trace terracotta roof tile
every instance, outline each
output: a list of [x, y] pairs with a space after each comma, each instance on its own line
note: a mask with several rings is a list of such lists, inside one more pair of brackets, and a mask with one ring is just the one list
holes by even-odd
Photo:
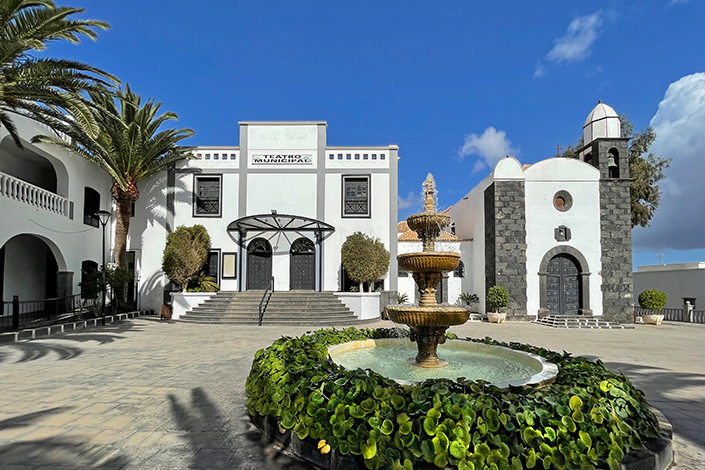
[[[416, 232], [410, 230], [403, 233], [398, 237], [398, 241], [421, 241]], [[454, 241], [452, 242], [461, 241], [465, 241], [458, 237], [448, 232], [442, 232], [436, 240], [439, 241]]]
[[402, 221], [398, 223], [397, 227], [397, 231], [398, 233], [402, 232], [406, 232], [410, 230], [406, 221]]

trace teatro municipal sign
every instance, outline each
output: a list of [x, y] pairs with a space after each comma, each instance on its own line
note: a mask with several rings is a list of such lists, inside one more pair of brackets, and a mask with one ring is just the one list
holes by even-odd
[[252, 165], [312, 165], [313, 161], [313, 154], [252, 154]]

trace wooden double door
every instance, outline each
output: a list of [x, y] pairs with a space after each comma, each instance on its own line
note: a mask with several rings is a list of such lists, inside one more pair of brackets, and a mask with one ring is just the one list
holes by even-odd
[[574, 315], [578, 314], [581, 307], [580, 276], [581, 272], [577, 262], [569, 255], [560, 254], [551, 259], [548, 266], [547, 273], [547, 307], [552, 314], [561, 314]]

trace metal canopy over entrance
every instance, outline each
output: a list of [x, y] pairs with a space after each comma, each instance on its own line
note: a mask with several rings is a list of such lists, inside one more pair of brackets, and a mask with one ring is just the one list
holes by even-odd
[[[277, 239], [274, 245], [278, 245], [279, 238], [283, 236], [291, 247], [298, 238], [305, 237], [303, 233], [310, 232], [314, 233], [315, 244], [319, 245], [336, 230], [333, 226], [322, 221], [307, 217], [285, 214], [278, 214], [274, 211], [270, 214], [262, 214], [243, 217], [232, 222], [227, 226], [227, 232], [238, 232], [237, 242], [240, 248], [239, 265], [239, 281], [240, 291], [244, 288], [243, 275], [243, 252], [247, 247], [248, 242], [255, 238], [265, 239], [270, 242], [276, 237]], [[323, 263], [322, 256], [322, 249], [314, 250], [315, 262], [318, 266], [318, 291], [322, 290], [322, 267]], [[292, 239], [288, 238], [290, 233], [297, 235]]]

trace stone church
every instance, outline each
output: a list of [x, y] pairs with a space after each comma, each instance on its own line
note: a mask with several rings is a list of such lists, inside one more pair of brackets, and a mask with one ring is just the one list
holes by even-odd
[[609, 106], [600, 102], [588, 116], [583, 127], [583, 145], [577, 159], [554, 157], [525, 166], [511, 156], [499, 161], [492, 172], [449, 210], [455, 235], [462, 241], [460, 250], [465, 269], [461, 291], [479, 294], [479, 309], [484, 309], [485, 294], [491, 286], [504, 286], [509, 294], [508, 318], [530, 320], [549, 314], [584, 315], [616, 321], [629, 321], [633, 312], [632, 259], [628, 138], [621, 137], [619, 115]]

